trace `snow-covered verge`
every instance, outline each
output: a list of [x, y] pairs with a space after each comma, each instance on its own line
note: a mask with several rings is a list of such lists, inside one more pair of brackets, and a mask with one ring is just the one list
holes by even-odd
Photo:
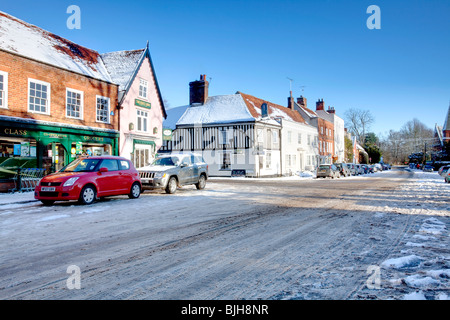
[[419, 170], [413, 170], [414, 176], [410, 183], [402, 185], [393, 195], [397, 200], [387, 205], [377, 214], [381, 217], [387, 213], [395, 213], [405, 215], [416, 215], [420, 222], [416, 227], [409, 229], [402, 240], [397, 252], [393, 252], [381, 265], [381, 276], [384, 289], [402, 291], [404, 300], [450, 300], [450, 235], [449, 231], [450, 223], [450, 185], [444, 183], [444, 179], [436, 173], [423, 172]]

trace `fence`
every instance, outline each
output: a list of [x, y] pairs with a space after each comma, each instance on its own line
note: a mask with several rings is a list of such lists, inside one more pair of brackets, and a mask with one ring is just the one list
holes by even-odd
[[42, 177], [43, 177], [45, 173], [45, 169], [37, 168], [27, 168], [21, 169], [19, 168], [15, 174], [13, 178], [15, 188], [8, 191], [13, 192], [24, 192], [33, 191]]

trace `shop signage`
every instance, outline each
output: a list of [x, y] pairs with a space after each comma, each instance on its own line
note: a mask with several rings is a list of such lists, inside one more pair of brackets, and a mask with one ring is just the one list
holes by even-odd
[[83, 136], [82, 139], [86, 141], [88, 140], [93, 141], [104, 142], [104, 137], [92, 136]]
[[62, 139], [67, 139], [68, 137], [68, 135], [66, 134], [52, 133], [44, 132], [40, 134], [43, 134], [41, 135], [47, 138]]
[[172, 129], [163, 129], [163, 140], [166, 140], [171, 141], [172, 139], [172, 133], [173, 133]]
[[5, 134], [10, 135], [19, 135], [26, 136], [28, 132], [26, 131], [28, 130], [13, 129], [9, 128], [5, 128], [4, 131]]
[[151, 103], [141, 100], [137, 99], [135, 99], [135, 105], [141, 107], [149, 109], [151, 109]]

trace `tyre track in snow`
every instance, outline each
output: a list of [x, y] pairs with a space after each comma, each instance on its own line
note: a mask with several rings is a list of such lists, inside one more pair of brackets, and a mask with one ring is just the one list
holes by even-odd
[[[350, 227], [367, 223], [367, 218], [358, 222], [357, 217], [348, 217], [352, 208], [348, 202], [338, 200], [345, 194], [360, 194], [366, 188], [382, 188], [383, 181], [374, 179], [368, 186], [359, 185], [359, 189], [353, 191], [336, 189], [323, 197], [317, 190], [324, 189], [332, 190], [334, 186], [324, 182], [315, 185], [316, 189], [295, 193], [295, 183], [279, 189], [270, 183], [265, 187], [244, 187], [242, 192], [230, 191], [230, 196], [239, 200], [232, 204], [222, 203], [224, 207], [215, 209], [204, 219], [189, 219], [182, 217], [183, 224], [166, 225], [165, 229], [159, 231], [167, 240], [148, 245], [144, 243], [149, 229], [145, 227], [132, 229], [133, 233], [120, 232], [109, 240], [107, 236], [88, 241], [85, 250], [93, 256], [97, 250], [106, 249], [110, 251], [123, 243], [124, 249], [113, 255], [97, 259], [82, 268], [82, 290], [70, 291], [64, 288], [67, 275], [61, 272], [55, 279], [54, 270], [37, 274], [38, 280], [31, 278], [15, 284], [9, 298], [16, 299], [26, 298], [79, 299], [210, 299], [277, 298], [290, 296], [281, 294], [280, 283], [286, 282], [286, 289], [301, 278], [319, 274], [330, 269], [330, 264], [320, 264], [324, 259], [332, 262], [332, 255], [326, 251], [318, 255], [315, 249], [340, 250], [344, 252], [353, 239], [344, 236]], [[71, 245], [64, 250], [61, 245], [57, 253], [71, 258]], [[271, 191], [266, 195], [254, 196], [255, 191], [266, 188]], [[313, 257], [308, 260], [298, 261], [307, 251]], [[311, 247], [295, 248], [302, 242], [311, 242]], [[323, 234], [323, 243], [318, 244], [316, 234]], [[297, 260], [285, 257], [297, 251]], [[180, 216], [188, 209], [179, 204]], [[45, 259], [50, 253], [42, 253], [41, 259]], [[359, 289], [359, 283], [348, 296]], [[24, 283], [27, 289], [20, 290]], [[322, 201], [317, 203], [317, 195]], [[278, 205], [281, 198], [283, 205]]]

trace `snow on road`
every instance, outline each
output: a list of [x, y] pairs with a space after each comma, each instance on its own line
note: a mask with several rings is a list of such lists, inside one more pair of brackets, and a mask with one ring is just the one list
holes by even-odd
[[[45, 207], [34, 201], [32, 193], [0, 196], [0, 298], [63, 299], [71, 298], [110, 299], [373, 299], [424, 299], [447, 300], [450, 294], [450, 196], [450, 184], [445, 184], [437, 174], [414, 170], [414, 175], [408, 179], [394, 170], [365, 176], [323, 181], [307, 175], [272, 179], [213, 179], [201, 193], [189, 186], [172, 196], [145, 192], [138, 200], [117, 197], [88, 206], [81, 206], [71, 203]], [[73, 263], [82, 267], [84, 288], [78, 292], [64, 290], [66, 276], [64, 267]], [[400, 182], [398, 188], [383, 187], [384, 179]], [[377, 181], [363, 190], [353, 190], [352, 186], [362, 187], [367, 181]], [[297, 180], [302, 187], [296, 191]]]

